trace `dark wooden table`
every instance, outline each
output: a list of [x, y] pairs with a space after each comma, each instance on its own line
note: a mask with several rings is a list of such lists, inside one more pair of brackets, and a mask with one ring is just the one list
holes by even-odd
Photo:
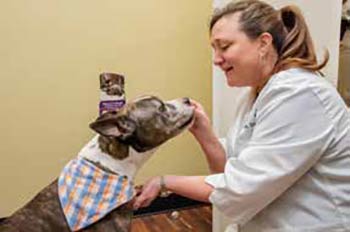
[[197, 208], [185, 209], [176, 211], [164, 212], [165, 213], [151, 215], [140, 217], [133, 219], [131, 228], [132, 228], [131, 232], [184, 232], [188, 231], [207, 232], [212, 232], [212, 213], [211, 206], [202, 206]]
[[212, 210], [211, 205], [205, 203], [192, 200], [175, 194], [172, 194], [164, 198], [160, 197], [154, 200], [150, 206], [134, 212], [134, 218], [132, 222], [132, 232], [170, 232], [189, 231], [212, 232]]

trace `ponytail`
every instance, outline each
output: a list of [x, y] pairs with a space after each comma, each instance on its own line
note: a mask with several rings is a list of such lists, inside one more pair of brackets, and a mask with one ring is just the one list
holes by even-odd
[[298, 7], [294, 6], [287, 6], [280, 9], [280, 17], [285, 29], [287, 33], [284, 39], [283, 45], [280, 52], [279, 60], [276, 67], [277, 70], [285, 69], [291, 67], [301, 67], [311, 71], [315, 71], [320, 73], [320, 69], [322, 69], [327, 63], [329, 59], [329, 54], [327, 50], [322, 62], [318, 64], [313, 42], [308, 29], [304, 18], [301, 12]]

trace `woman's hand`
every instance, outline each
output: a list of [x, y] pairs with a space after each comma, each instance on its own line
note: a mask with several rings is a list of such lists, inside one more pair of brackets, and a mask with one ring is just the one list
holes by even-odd
[[192, 99], [190, 99], [191, 104], [194, 108], [194, 120], [193, 124], [189, 130], [196, 138], [199, 138], [201, 134], [204, 134], [209, 132], [207, 131], [211, 131], [211, 124], [209, 118], [204, 110], [204, 109], [201, 104], [197, 102]]
[[214, 132], [211, 125], [209, 118], [205, 112], [202, 106], [197, 102], [191, 99], [191, 104], [194, 108], [194, 121], [192, 127], [188, 129], [194, 136], [201, 146], [206, 156], [210, 169], [212, 173], [218, 173], [223, 172], [226, 160], [225, 150], [219, 141]]
[[136, 198], [133, 207], [136, 210], [140, 208], [149, 206], [154, 199], [158, 196], [161, 190], [160, 179], [160, 177], [153, 177], [144, 184], [141, 190], [139, 195]]

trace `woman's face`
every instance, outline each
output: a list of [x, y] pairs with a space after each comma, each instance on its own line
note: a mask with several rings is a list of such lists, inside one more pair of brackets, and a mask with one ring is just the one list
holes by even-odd
[[211, 31], [211, 36], [210, 38], [214, 53], [214, 64], [220, 67], [225, 73], [227, 80], [227, 84], [232, 87], [235, 86], [250, 86], [255, 87], [259, 86], [262, 72], [261, 67], [261, 42], [259, 39], [253, 40], [247, 37], [247, 35], [239, 29], [239, 13], [235, 13], [235, 14], [224, 16], [215, 23]]

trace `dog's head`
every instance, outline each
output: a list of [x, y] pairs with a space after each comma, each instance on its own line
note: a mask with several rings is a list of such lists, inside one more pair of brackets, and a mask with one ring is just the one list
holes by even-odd
[[164, 102], [156, 96], [146, 96], [145, 97], [139, 98], [127, 103], [124, 107], [117, 112], [108, 112], [102, 115], [94, 122], [90, 124], [91, 128], [101, 135], [107, 137], [114, 137], [120, 142], [130, 146], [139, 152], [144, 152], [152, 149], [158, 146], [177, 135], [187, 128], [192, 121], [194, 111], [188, 98], [183, 98]]

